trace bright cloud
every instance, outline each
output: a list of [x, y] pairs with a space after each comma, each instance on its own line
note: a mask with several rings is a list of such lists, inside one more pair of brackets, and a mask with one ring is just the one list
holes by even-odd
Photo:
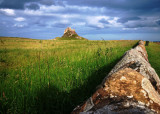
[[27, 20], [26, 19], [22, 17], [18, 17], [13, 20], [18, 21], [19, 21], [19, 22]]
[[12, 9], [0, 9], [0, 12], [4, 13], [6, 15], [10, 16], [14, 16], [15, 15], [15, 11]]
[[109, 19], [108, 22], [110, 23], [110, 27], [122, 27], [122, 24], [118, 23], [117, 24], [117, 20], [120, 18], [117, 17], [112, 18], [114, 19]]
[[88, 26], [89, 24], [92, 28], [92, 26], [99, 28], [112, 27], [119, 27], [122, 25], [119, 23], [117, 23], [118, 17], [112, 17], [114, 18], [107, 16], [88, 16], [87, 19]]
[[50, 6], [40, 5], [40, 11], [49, 12], [53, 12], [65, 10], [66, 9], [62, 6], [58, 6], [52, 5]]

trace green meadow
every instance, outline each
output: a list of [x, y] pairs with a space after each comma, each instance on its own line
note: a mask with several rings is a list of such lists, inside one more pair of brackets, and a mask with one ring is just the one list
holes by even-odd
[[[91, 96], [97, 86], [121, 58], [123, 54], [137, 44], [138, 41], [105, 41], [73, 40], [41, 40], [18, 38], [5, 38], [1, 37], [0, 40], [0, 113], [51, 113], [60, 114], [69, 113], [79, 104], [84, 103], [82, 102]], [[160, 49], [160, 45], [152, 43], [150, 43], [147, 49], [149, 55], [149, 59], [154, 68], [156, 69], [158, 74], [160, 75], [159, 63]]]
[[148, 47], [147, 45], [146, 48], [148, 54], [148, 58], [151, 65], [155, 70], [159, 77], [160, 77], [160, 43], [156, 43], [150, 42]]

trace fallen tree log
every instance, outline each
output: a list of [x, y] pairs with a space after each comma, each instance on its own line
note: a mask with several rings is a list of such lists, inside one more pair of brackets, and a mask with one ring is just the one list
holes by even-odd
[[76, 107], [73, 111], [72, 113], [75, 114], [80, 113], [84, 114], [95, 113], [99, 114], [103, 113], [108, 114], [125, 114], [123, 113], [130, 114], [136, 113], [143, 114], [153, 114], [157, 113], [160, 114], [160, 80], [154, 69], [151, 66], [148, 60], [148, 56], [145, 47], [145, 43], [141, 40], [138, 45], [133, 49], [130, 50], [126, 52], [122, 58], [115, 66], [98, 87], [96, 92], [86, 101], [81, 105]]

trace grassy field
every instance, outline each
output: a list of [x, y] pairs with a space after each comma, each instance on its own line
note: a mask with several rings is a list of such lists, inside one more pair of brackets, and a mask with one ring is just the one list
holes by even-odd
[[160, 44], [156, 43], [154, 43], [150, 42], [148, 47], [147, 45], [146, 48], [148, 54], [148, 58], [151, 65], [155, 70], [157, 73], [159, 77], [160, 75]]
[[[59, 41], [51, 40], [37, 40], [31, 39], [9, 38], [0, 38], [0, 113], [56, 113], [54, 114], [70, 113], [74, 107], [81, 103], [85, 100], [94, 92], [96, 87], [109, 72], [120, 59], [124, 53], [135, 45], [139, 41], [77, 41], [69, 41], [57, 40]], [[150, 56], [152, 54], [152, 44], [146, 49], [151, 50]], [[155, 48], [159, 51], [159, 48], [156, 44]]]

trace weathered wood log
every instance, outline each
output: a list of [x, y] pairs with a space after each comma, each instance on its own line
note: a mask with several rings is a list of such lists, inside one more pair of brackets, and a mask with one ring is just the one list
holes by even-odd
[[115, 66], [102, 82], [96, 92], [83, 104], [75, 108], [72, 113], [75, 114], [79, 113], [86, 114], [92, 113], [99, 114], [103, 113], [104, 114], [125, 114], [123, 113], [130, 114], [136, 113], [143, 114], [153, 114], [157, 113], [160, 114], [160, 80], [154, 69], [151, 66], [148, 60], [148, 56], [146, 51], [144, 42], [140, 41], [138, 46], [126, 52], [121, 60]]

